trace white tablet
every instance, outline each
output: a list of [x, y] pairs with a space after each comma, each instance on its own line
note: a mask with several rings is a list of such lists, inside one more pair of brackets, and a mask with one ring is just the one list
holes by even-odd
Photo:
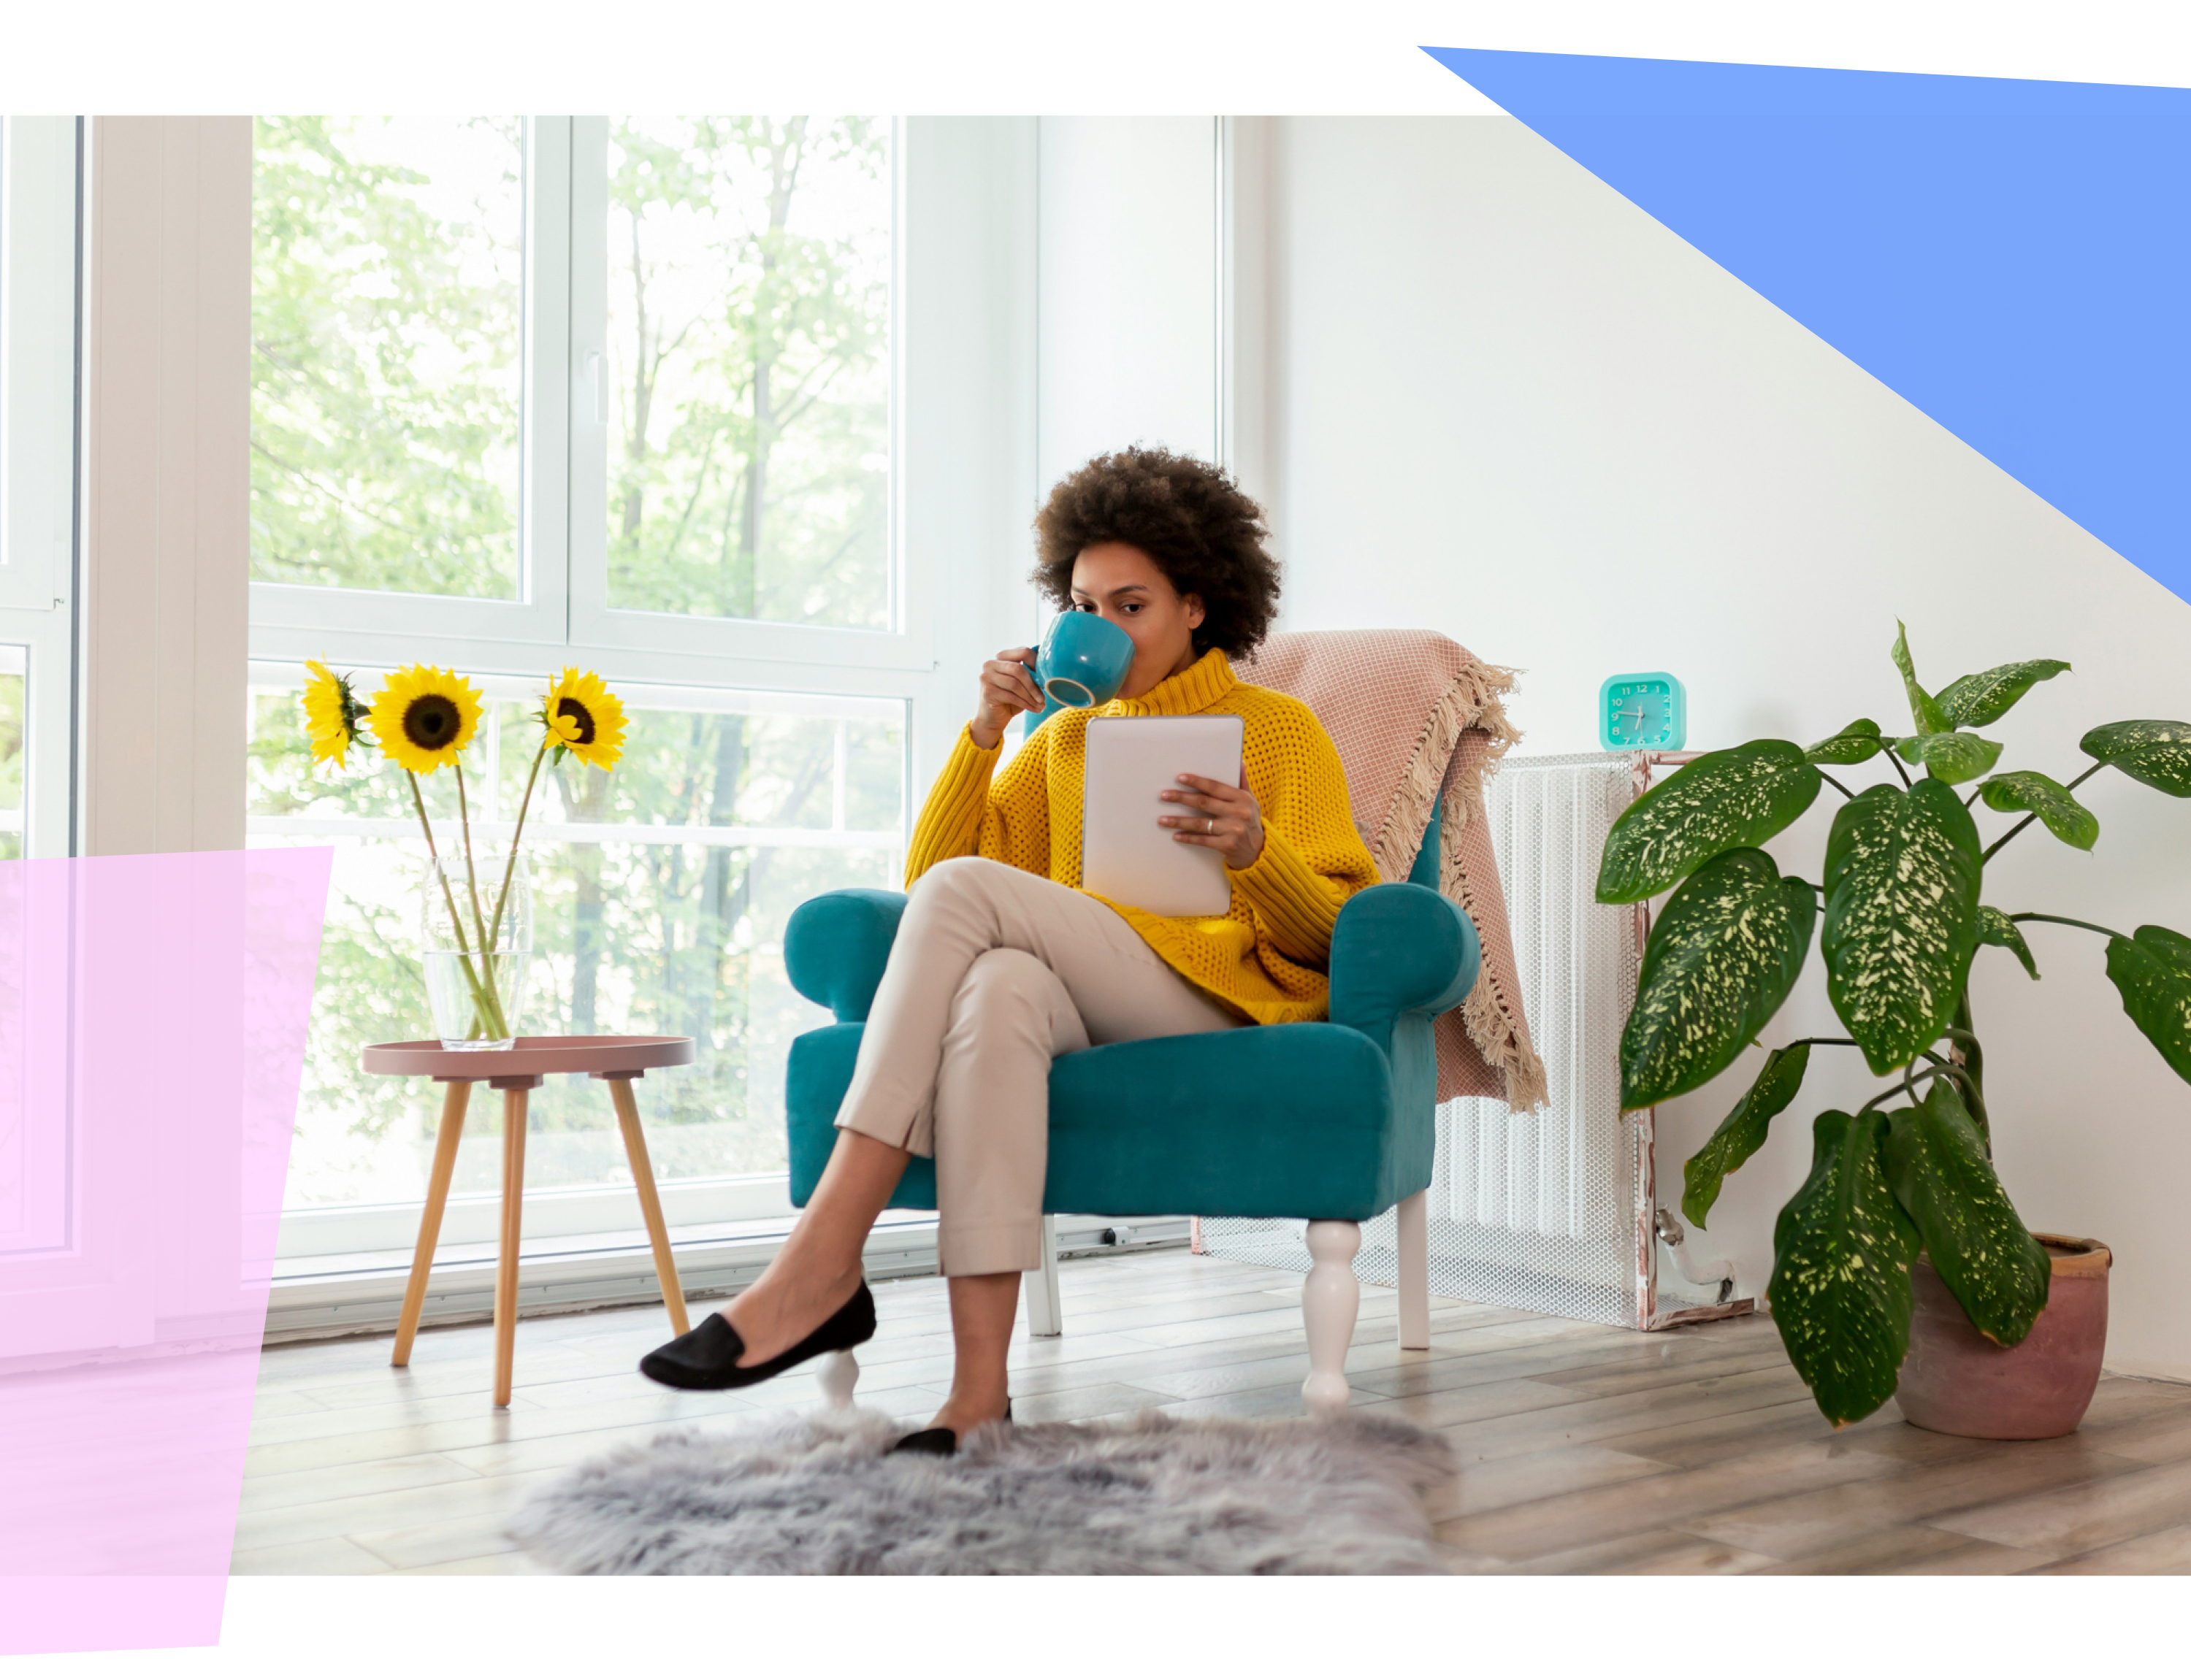
[[1193, 814], [1192, 808], [1160, 799], [1160, 792], [1180, 786], [1176, 776], [1189, 773], [1238, 786], [1243, 784], [1244, 720], [1238, 715], [1093, 718], [1085, 729], [1082, 886], [1108, 899], [1164, 917], [1222, 916], [1230, 909], [1231, 889], [1221, 854], [1210, 848], [1181, 843], [1157, 820], [1165, 814]]

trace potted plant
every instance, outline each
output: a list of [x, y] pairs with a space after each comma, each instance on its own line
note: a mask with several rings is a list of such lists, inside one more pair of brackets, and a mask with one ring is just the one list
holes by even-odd
[[[1704, 1085], [1760, 1037], [1790, 994], [1818, 931], [1831, 1005], [1848, 1036], [1801, 1038], [1771, 1049], [1750, 1087], [1685, 1168], [1684, 1214], [1701, 1227], [1726, 1178], [1752, 1155], [1799, 1093], [1813, 1048], [1853, 1049], [1886, 1084], [1855, 1110], [1816, 1116], [1811, 1174], [1778, 1215], [1768, 1303], [1792, 1364], [1835, 1426], [1866, 1416], [1896, 1393], [1909, 1421], [1955, 1433], [2012, 1438], [2068, 1433], [2090, 1402], [2104, 1343], [2107, 1251], [2097, 1243], [2029, 1233], [1994, 1171], [1983, 1051], [1966, 983], [1976, 951], [1992, 945], [2040, 978], [2020, 924], [2040, 921], [2086, 930], [2107, 941], [2107, 970], [2130, 1017], [2179, 1076], [2191, 1081], [2191, 938], [2152, 925], [2126, 934], [2076, 918], [1985, 903], [1985, 865], [2036, 822], [2060, 843], [2089, 851], [2100, 827], [2074, 790], [2108, 768], [2177, 797], [2191, 797], [2191, 724], [2148, 720], [2103, 724], [2081, 738], [2091, 763], [2067, 784], [2034, 769], [1997, 770], [2002, 745], [1981, 735], [2034, 686], [2070, 669], [2061, 660], [2024, 661], [1961, 678], [1933, 695], [1920, 685], [1904, 631], [1892, 649], [1913, 713], [1913, 733], [1889, 739], [1867, 718], [1808, 747], [1769, 738], [1702, 755], [1636, 800], [1608, 833], [1596, 892], [1600, 902], [1632, 904], [1674, 888], [1651, 930], [1620, 1048], [1624, 1110], [1645, 1108]], [[1782, 873], [1760, 845], [1800, 818], [1826, 787], [1840, 797], [1818, 881]], [[2022, 819], [1986, 843], [1972, 812], [1979, 804]], [[1852, 788], [1834, 773], [1877, 760], [1892, 778]]]

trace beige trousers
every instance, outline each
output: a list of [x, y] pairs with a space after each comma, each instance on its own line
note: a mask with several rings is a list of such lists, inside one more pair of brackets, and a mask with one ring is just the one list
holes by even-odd
[[947, 1277], [1033, 1270], [1041, 1266], [1041, 1218], [1047, 1155], [1047, 1082], [1052, 1058], [1096, 1045], [1229, 1028], [1246, 1023], [1175, 973], [1122, 917], [1090, 896], [999, 861], [963, 857], [932, 866], [914, 885], [865, 1028], [853, 1077], [835, 1124], [936, 1161], [941, 1269]]

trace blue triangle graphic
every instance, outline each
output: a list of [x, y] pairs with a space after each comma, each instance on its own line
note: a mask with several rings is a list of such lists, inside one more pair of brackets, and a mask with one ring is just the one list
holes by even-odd
[[2164, 585], [2191, 599], [2191, 90], [1428, 48], [1431, 55]]

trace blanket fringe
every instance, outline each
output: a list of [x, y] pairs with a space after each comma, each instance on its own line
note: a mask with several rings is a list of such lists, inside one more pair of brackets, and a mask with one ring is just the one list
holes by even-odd
[[[1520, 737], [1505, 712], [1504, 697], [1515, 686], [1516, 672], [1471, 661], [1456, 675], [1431, 712], [1390, 808], [1370, 843], [1373, 857], [1387, 881], [1405, 881], [1411, 871], [1432, 812], [1444, 798], [1439, 876], [1441, 892], [1457, 901], [1479, 928], [1483, 924], [1477, 892], [1461, 861], [1460, 836], [1483, 815], [1482, 787]], [[1515, 1000], [1509, 1000], [1488, 961], [1470, 995], [1455, 1012], [1469, 1039], [1504, 1081], [1507, 1105], [1518, 1112], [1535, 1110], [1548, 1099], [1547, 1077], [1541, 1060], [1529, 1043]], [[1473, 776], [1454, 775], [1464, 735], [1472, 729], [1486, 738], [1482, 757]]]
[[1427, 718], [1392, 802], [1370, 843], [1372, 855], [1387, 880], [1404, 881], [1411, 871], [1431, 815], [1442, 793], [1447, 793], [1448, 825], [1457, 830], [1482, 810], [1474, 791], [1457, 807], [1450, 795], [1451, 769], [1464, 734], [1473, 728], [1488, 738], [1480, 778], [1488, 780], [1519, 735], [1507, 718], [1501, 697], [1514, 686], [1517, 673], [1506, 668], [1481, 665], [1471, 660], [1456, 674]]

